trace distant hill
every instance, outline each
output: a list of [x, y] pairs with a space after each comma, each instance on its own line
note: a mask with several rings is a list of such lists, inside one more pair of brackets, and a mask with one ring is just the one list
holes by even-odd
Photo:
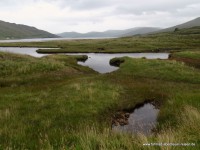
[[5, 21], [0, 21], [0, 39], [13, 39], [36, 38], [56, 38], [60, 36], [55, 35], [45, 31], [37, 29], [37, 28], [24, 25], [17, 24], [13, 23], [3, 22]]
[[160, 30], [154, 33], [161, 32], [167, 32], [174, 31], [176, 28], [181, 29], [187, 28], [185, 29], [190, 28], [200, 26], [200, 17], [199, 17], [195, 19], [182, 24], [171, 27], [164, 29]]
[[66, 32], [58, 34], [56, 35], [66, 38], [86, 38], [103, 37], [116, 37], [131, 36], [139, 34], [145, 34], [151, 32], [157, 31], [161, 29], [162, 28], [148, 27], [136, 27], [138, 28], [134, 28], [123, 30], [110, 30], [102, 32], [90, 32], [86, 33], [70, 32]]
[[131, 36], [141, 34], [146, 34], [152, 32], [158, 31], [162, 29], [161, 28], [151, 27], [138, 27], [136, 28], [129, 29], [124, 31], [127, 33], [123, 33], [123, 34], [119, 36], [122, 37], [123, 35], [123, 37], [127, 36]]

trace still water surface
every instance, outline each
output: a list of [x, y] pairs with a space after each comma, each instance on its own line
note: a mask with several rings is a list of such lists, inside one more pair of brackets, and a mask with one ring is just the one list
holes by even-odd
[[130, 111], [130, 115], [128, 119], [128, 124], [126, 125], [120, 126], [122, 125], [116, 125], [118, 126], [113, 125], [112, 128], [115, 131], [125, 132], [137, 134], [140, 133], [145, 135], [149, 135], [151, 134], [153, 129], [155, 129], [157, 122], [157, 118], [159, 111], [159, 109], [155, 107], [152, 103], [145, 103], [141, 106], [137, 107], [131, 112]]
[[37, 57], [41, 57], [46, 55], [48, 54], [40, 54], [36, 52], [36, 50], [41, 49], [52, 49], [50, 48], [40, 48], [32, 47], [34, 48], [30, 47], [32, 48], [26, 47], [0, 47], [0, 51], [5, 52], [9, 52], [19, 54], [23, 54], [32, 56]]
[[100, 73], [108, 73], [114, 71], [118, 69], [118, 67], [111, 66], [109, 63], [112, 58], [118, 57], [122, 57], [126, 56], [134, 58], [140, 58], [144, 57], [148, 59], [168, 59], [169, 55], [168, 53], [116, 53], [112, 54], [102, 53], [77, 53], [75, 54], [71, 53], [66, 55], [87, 55], [89, 59], [84, 62], [79, 62], [77, 63], [84, 66], [88, 66], [94, 70]]
[[117, 38], [115, 37], [88, 37], [84, 38], [40, 38], [26, 39], [12, 39], [4, 40], [0, 40], [0, 43], [9, 43], [18, 42], [16, 43], [21, 42], [39, 42], [52, 41], [56, 41], [69, 40], [67, 41], [71, 40], [75, 40], [88, 39], [106, 39]]
[[[134, 58], [140, 58], [145, 57], [148, 59], [168, 59], [169, 55], [169, 53], [116, 53], [112, 54], [104, 53], [65, 53], [63, 54], [70, 55], [87, 55], [88, 57], [88, 59], [84, 62], [78, 62], [78, 64], [85, 66], [87, 66], [100, 73], [108, 73], [114, 71], [118, 69], [118, 67], [111, 66], [109, 63], [110, 59], [117, 57], [122, 57], [126, 56]], [[0, 47], [0, 51], [16, 53], [20, 54], [24, 54], [36, 57], [41, 57], [47, 55], [49, 54], [39, 54], [35, 51], [40, 48], [36, 48], [22, 47], [23, 48], [17, 47]], [[49, 48], [41, 48], [44, 49], [51, 49]], [[55, 49], [54, 47], [53, 49]]]

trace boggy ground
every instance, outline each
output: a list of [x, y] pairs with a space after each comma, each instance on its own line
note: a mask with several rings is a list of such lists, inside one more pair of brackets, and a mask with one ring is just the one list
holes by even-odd
[[[99, 74], [88, 68], [76, 64], [77, 60], [85, 60], [86, 56], [76, 56], [54, 55], [38, 58], [23, 55], [19, 55], [8, 53], [0, 53], [0, 149], [110, 149], [181, 149], [185, 148], [190, 149], [200, 149], [200, 134], [200, 72], [198, 68], [200, 55], [199, 56], [200, 37], [199, 26], [191, 29], [186, 29], [171, 33], [163, 33], [144, 36], [139, 36], [108, 40], [86, 40], [64, 41], [41, 42], [25, 43], [0, 43], [1, 46], [22, 46], [45, 47], [58, 47], [62, 49], [58, 50], [51, 50], [51, 52], [134, 52], [153, 51], [157, 52], [161, 51], [174, 51], [170, 60], [158, 60], [136, 59], [125, 57], [121, 59], [114, 58], [112, 62], [117, 62], [122, 63], [119, 70], [108, 74]], [[158, 119], [158, 124], [154, 135], [148, 137], [143, 135], [130, 135], [111, 131], [112, 117], [118, 111], [131, 109], [148, 99], [154, 99], [160, 106], [160, 111]], [[185, 147], [177, 146], [165, 147], [167, 146], [144, 146], [144, 144], [155, 143], [194, 143], [195, 147], [189, 146]]]
[[[136, 59], [124, 57], [124, 62], [120, 65], [120, 69], [114, 72], [107, 74], [99, 74], [88, 68], [76, 64], [77, 56], [53, 55], [42, 58], [35, 58], [28, 56], [5, 53], [0, 53], [0, 86], [0, 149], [82, 149], [84, 150], [91, 149], [162, 149], [167, 148], [172, 149], [176, 148], [179, 149], [185, 147], [173, 147], [145, 146], [142, 144], [153, 143], [194, 143], [196, 147], [188, 146], [187, 149], [200, 149], [200, 137], [200, 73], [199, 69], [188, 66], [183, 63], [172, 60], [158, 60]], [[153, 99], [157, 101], [161, 104], [158, 120], [159, 124], [154, 135], [147, 137], [143, 135], [132, 135], [114, 132], [111, 130], [112, 116], [118, 111], [131, 108], [148, 99]]]

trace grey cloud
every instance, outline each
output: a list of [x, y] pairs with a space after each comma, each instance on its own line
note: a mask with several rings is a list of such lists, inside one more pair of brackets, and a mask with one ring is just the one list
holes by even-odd
[[95, 9], [109, 7], [116, 8], [116, 11], [124, 13], [129, 13], [131, 12], [140, 13], [144, 11], [148, 12], [151, 11], [170, 11], [185, 7], [191, 4], [199, 3], [199, 0], [150, 0], [102, 0], [1, 0], [0, 3], [0, 7], [3, 6], [7, 5], [11, 6], [20, 5], [31, 3], [40, 2], [54, 3], [59, 5], [59, 7], [63, 8], [68, 7], [72, 9], [73, 10], [93, 10]]
[[[45, 24], [58, 24], [64, 30], [65, 26], [75, 29], [82, 30], [88, 30], [91, 29], [83, 24], [90, 24], [94, 28], [102, 29], [102, 27], [109, 29], [116, 28], [123, 28], [148, 25], [149, 26], [161, 26], [159, 27], [174, 25], [194, 18], [199, 17], [200, 11], [200, 0], [0, 0], [0, 12], [1, 18], [9, 21], [9, 19], [17, 23], [17, 21], [25, 23], [32, 21], [36, 25], [44, 24], [43, 26], [49, 28]], [[37, 16], [34, 18], [38, 21], [34, 21], [33, 18], [27, 17], [29, 15], [23, 15], [24, 12], [20, 14], [20, 10], [29, 11], [25, 9], [28, 6], [32, 6], [32, 12], [28, 12], [31, 14], [36, 10], [40, 14], [44, 13], [45, 15]], [[44, 10], [39, 9], [41, 4], [44, 8]], [[53, 27], [49, 30], [58, 30]], [[50, 4], [45, 8], [46, 4]], [[54, 14], [54, 10], [56, 15], [51, 15]], [[52, 13], [48, 13], [52, 11]]]
[[111, 2], [112, 0], [111, 1], [105, 0], [95, 0], [97, 1], [93, 0], [75, 0], [77, 1], [73, 0], [57, 0], [57, 2], [61, 5], [58, 5], [62, 8], [68, 7], [72, 9], [73, 10], [91, 10], [103, 8], [109, 6], [111, 6], [112, 3]]
[[[188, 6], [188, 5], [193, 4], [199, 3], [199, 0], [150, 0], [152, 1], [148, 0], [49, 0], [54, 2], [56, 2], [55, 1], [61, 4], [60, 6], [65, 7], [69, 7], [72, 9], [90, 10], [100, 8], [109, 7], [113, 7], [118, 9], [131, 10], [129, 9], [135, 10], [139, 12], [144, 11], [161, 11], [161, 10], [165, 11], [170, 10], [168, 11]], [[42, 1], [46, 1], [48, 0], [44, 0]]]
[[131, 2], [128, 4], [123, 4], [119, 6], [116, 7], [114, 12], [112, 13], [115, 14], [131, 14], [140, 15], [144, 13], [144, 12], [149, 13], [155, 13], [159, 11], [160, 12], [166, 12], [175, 13], [178, 9], [187, 7], [188, 5], [200, 3], [199, 2], [198, 0], [189, 0], [183, 1], [179, 0], [173, 1], [175, 0], [161, 1], [155, 0], [150, 2], [149, 3], [144, 1], [142, 1], [137, 3]]

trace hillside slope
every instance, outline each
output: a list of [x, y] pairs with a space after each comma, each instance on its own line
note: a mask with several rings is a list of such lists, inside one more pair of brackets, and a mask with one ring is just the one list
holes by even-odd
[[5, 21], [0, 21], [0, 39], [14, 39], [31, 38], [56, 38], [60, 36], [55, 35], [45, 31], [37, 29], [37, 28], [24, 25], [17, 24], [13, 23], [3, 22]]
[[160, 28], [152, 27], [135, 27], [137, 28], [133, 28], [124, 30], [110, 30], [102, 32], [90, 32], [86, 33], [70, 32], [66, 32], [58, 34], [58, 36], [60, 36], [66, 38], [88, 38], [92, 37], [90, 38], [99, 37], [115, 37], [130, 36], [138, 34], [143, 34], [156, 31], [160, 30]]
[[190, 28], [198, 26], [200, 26], [200, 17], [197, 18], [192, 20], [178, 25], [171, 27], [158, 31], [159, 32], [167, 32], [174, 31], [177, 27], [179, 29]]
[[135, 28], [129, 29], [125, 31], [127, 33], [123, 33], [123, 34], [119, 36], [122, 37], [131, 36], [141, 34], [146, 34], [151, 32], [155, 32], [156, 31], [161, 30], [161, 28], [153, 27], [137, 27], [139, 28]]

